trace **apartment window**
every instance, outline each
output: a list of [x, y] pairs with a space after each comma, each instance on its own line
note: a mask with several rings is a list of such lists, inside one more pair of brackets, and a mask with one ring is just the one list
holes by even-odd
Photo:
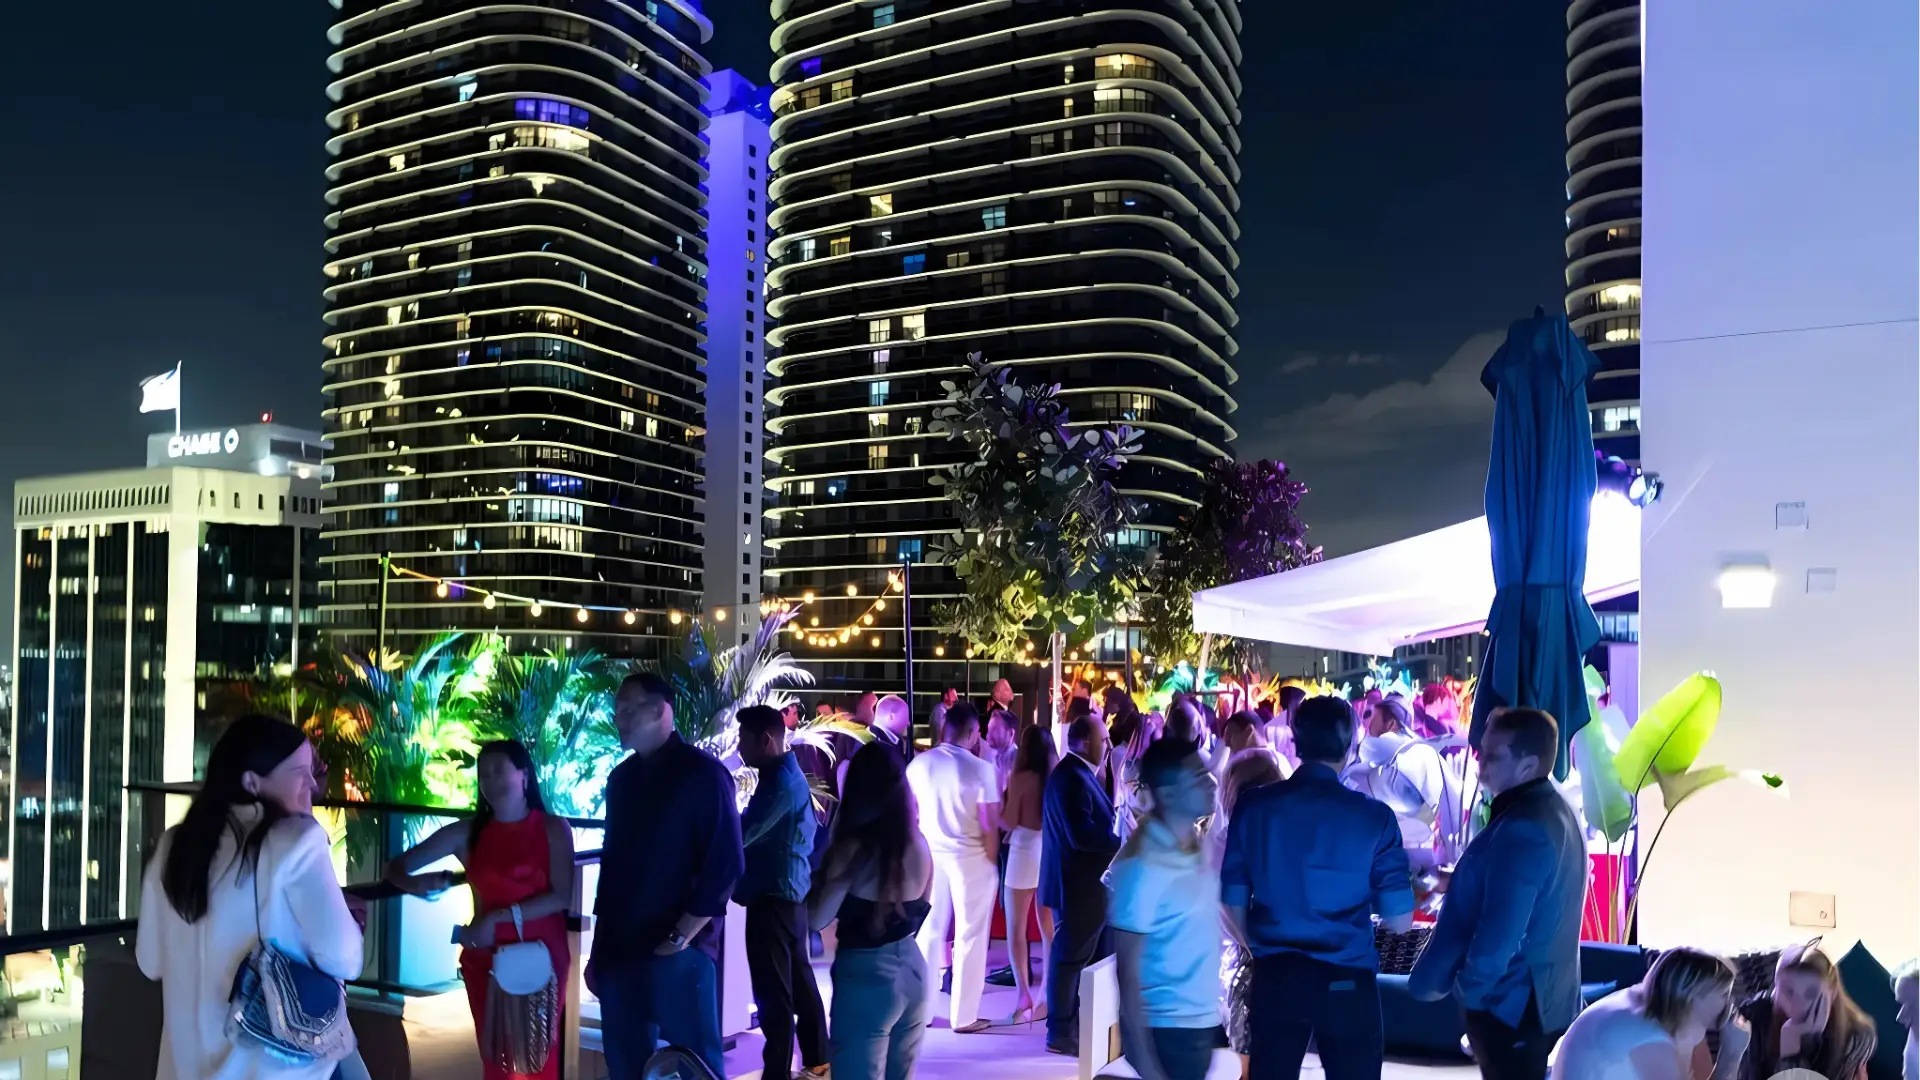
[[910, 275], [922, 273], [926, 266], [926, 253], [915, 253], [903, 257], [902, 264], [903, 274]]
[[1097, 76], [1105, 78], [1126, 78], [1157, 79], [1159, 74], [1158, 63], [1141, 55], [1123, 53], [1103, 56], [1096, 61], [1095, 69]]
[[1048, 132], [1031, 136], [1029, 140], [1031, 156], [1042, 156], [1054, 153], [1056, 149], [1056, 133]]
[[1633, 310], [1639, 308], [1641, 296], [1641, 286], [1636, 283], [1619, 283], [1602, 288], [1595, 296], [1595, 305], [1597, 310], [1605, 311], [1620, 310]]
[[634, 427], [636, 416], [635, 412], [623, 410], [619, 415], [619, 420], [620, 426], [623, 431], [632, 431]]
[[816, 257], [817, 241], [812, 236], [798, 240], [794, 247], [795, 259], [799, 262], [805, 262], [810, 261]]
[[753, 460], [753, 455], [751, 450], [743, 451], [743, 464], [752, 464]]
[[883, 247], [890, 246], [893, 241], [893, 231], [891, 227], [874, 229], [870, 234], [874, 247]]
[[887, 467], [889, 447], [881, 443], [881, 445], [870, 445], [867, 449], [867, 461], [869, 469], [882, 469]]
[[755, 145], [748, 145], [748, 151], [749, 157], [757, 157], [758, 153], [758, 147]]
[[891, 350], [887, 349], [874, 350], [871, 355], [872, 368], [875, 373], [886, 373], [889, 367]]
[[751, 328], [744, 331], [744, 340], [750, 343], [755, 340], [755, 333]]
[[872, 25], [876, 28], [893, 25], [895, 21], [895, 5], [890, 3], [877, 6], [872, 10]]
[[[749, 165], [747, 168], [747, 172], [750, 179], [757, 179], [757, 166]], [[750, 189], [748, 193], [750, 200], [757, 200], [757, 192]]]
[[894, 212], [893, 194], [889, 193], [869, 196], [869, 217], [878, 217], [890, 215]]
[[390, 170], [396, 172], [404, 170], [407, 166], [407, 156], [405, 152], [394, 154], [389, 156], [388, 163]]
[[829, 256], [844, 256], [850, 254], [851, 248], [851, 237], [846, 235], [829, 239]]
[[925, 313], [912, 313], [901, 316], [901, 336], [909, 340], [919, 340], [925, 337]]
[[890, 380], [877, 380], [869, 384], [869, 405], [876, 408], [888, 405], [890, 397]]
[[1638, 430], [1640, 425], [1640, 405], [1609, 407], [1601, 411], [1598, 428], [1601, 432], [1610, 433]]
[[1153, 112], [1153, 96], [1145, 90], [1134, 88], [1099, 88], [1094, 91], [1095, 113], [1136, 112]]
[[657, 418], [649, 417], [645, 420], [644, 427], [644, 431], [647, 436], [657, 438], [659, 433], [659, 422]]
[[887, 319], [868, 320], [868, 335], [870, 344], [882, 343], [889, 340], [891, 336], [891, 321]]
[[1062, 116], [1069, 119], [1075, 117], [1075, 100], [1071, 95], [1062, 99]]
[[998, 205], [982, 209], [981, 214], [982, 228], [989, 230], [1005, 228], [1007, 223], [1007, 209], [1005, 205]]
[[830, 87], [831, 100], [836, 102], [850, 99], [854, 96], [853, 91], [853, 80], [849, 78], [833, 82]]
[[869, 413], [867, 418], [869, 436], [878, 438], [887, 436], [890, 418], [888, 413]]
[[[756, 261], [757, 257], [757, 251], [753, 248], [748, 248], [745, 253], [746, 261], [750, 263]], [[751, 229], [749, 231], [751, 238]]]
[[980, 248], [981, 261], [990, 263], [1004, 260], [1006, 253], [1006, 245], [1004, 241], [995, 240], [983, 243]]
[[805, 88], [800, 92], [797, 99], [798, 103], [797, 107], [802, 110], [818, 107], [823, 101], [822, 87], [814, 86]]
[[815, 494], [815, 482], [811, 480], [797, 481], [793, 486], [793, 493], [798, 496], [811, 497]]
[[457, 100], [462, 103], [471, 101], [477, 91], [477, 82], [470, 80], [459, 84], [457, 91]]
[[920, 562], [923, 557], [923, 542], [920, 538], [899, 540], [897, 545], [898, 559], [903, 562]]
[[980, 293], [984, 296], [991, 296], [1004, 295], [1007, 290], [1008, 275], [1006, 270], [994, 270], [981, 273], [979, 280]]
[[386, 317], [386, 324], [389, 326], [399, 325], [402, 320], [402, 316], [404, 309], [402, 305], [394, 305], [387, 308], [385, 313]]
[[962, 250], [948, 253], [945, 261], [948, 269], [966, 267], [971, 261], [971, 255], [969, 251]]
[[904, 425], [905, 433], [909, 435], [918, 435], [923, 432], [924, 418], [916, 416], [906, 418]]
[[[746, 212], [748, 221], [757, 221], [757, 213], [754, 208], [749, 207]], [[752, 233], [750, 229], [748, 238], [752, 239]], [[751, 192], [748, 193], [751, 197]]]
[[1136, 144], [1150, 135], [1151, 130], [1147, 125], [1135, 122], [1110, 121], [1094, 124], [1094, 144], [1096, 148], [1101, 147]]
[[520, 125], [513, 128], [513, 142], [514, 146], [550, 148], [583, 155], [587, 154], [592, 142], [586, 135], [567, 127], [540, 125]]

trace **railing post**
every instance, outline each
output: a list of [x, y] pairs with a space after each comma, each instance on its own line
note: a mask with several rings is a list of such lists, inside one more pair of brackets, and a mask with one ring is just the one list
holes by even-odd
[[568, 941], [569, 963], [563, 1013], [561, 1018], [559, 1080], [576, 1080], [580, 1075], [581, 1036], [580, 1029], [585, 986], [583, 976], [585, 960], [580, 953], [585, 929], [590, 923], [589, 917], [582, 914], [585, 909], [584, 867], [577, 863], [572, 879]]
[[[369, 912], [375, 923], [377, 977], [388, 983], [399, 983], [402, 940], [402, 920], [400, 907], [405, 898], [395, 898], [391, 903], [379, 905]], [[374, 872], [377, 878], [383, 874], [388, 862], [406, 850], [405, 815], [393, 812], [380, 813]]]

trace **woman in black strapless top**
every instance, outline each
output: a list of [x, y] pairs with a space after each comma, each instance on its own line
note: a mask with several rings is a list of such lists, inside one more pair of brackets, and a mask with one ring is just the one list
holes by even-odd
[[927, 1021], [927, 969], [914, 937], [928, 913], [932, 872], [930, 855], [922, 838], [900, 760], [884, 747], [869, 743], [855, 754], [847, 770], [845, 789], [810, 902], [810, 921], [815, 931], [838, 919], [830, 1026], [832, 1074], [839, 1080], [909, 1080]]

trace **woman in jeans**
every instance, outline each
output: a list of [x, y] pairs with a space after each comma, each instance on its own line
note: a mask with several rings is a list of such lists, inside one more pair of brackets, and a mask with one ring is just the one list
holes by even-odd
[[335, 1062], [289, 1063], [259, 1046], [228, 1039], [226, 1030], [235, 973], [263, 937], [284, 953], [342, 981], [359, 976], [362, 964], [362, 935], [334, 874], [328, 833], [311, 815], [314, 777], [311, 747], [303, 733], [284, 720], [254, 715], [236, 720], [212, 748], [203, 785], [181, 823], [166, 832], [145, 872], [136, 956], [143, 975], [162, 983], [164, 1023], [157, 1073], [158, 1080], [325, 1080], [335, 1074]]
[[933, 867], [898, 756], [880, 744], [867, 744], [854, 755], [848, 767], [842, 799], [810, 903], [810, 922], [816, 931], [838, 918], [838, 942], [831, 972], [834, 986], [830, 1019], [831, 1071], [836, 1080], [906, 1080], [911, 1076], [928, 1017], [927, 968], [914, 937], [928, 913]]

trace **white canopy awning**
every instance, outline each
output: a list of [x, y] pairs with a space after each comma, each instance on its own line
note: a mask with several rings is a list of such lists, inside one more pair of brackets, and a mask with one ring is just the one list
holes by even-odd
[[[1494, 596], [1487, 520], [1483, 517], [1329, 561], [1193, 594], [1194, 630], [1291, 645], [1385, 656], [1399, 646], [1482, 630]], [[1640, 573], [1639, 511], [1621, 498], [1603, 496], [1595, 500], [1590, 528], [1585, 592], [1591, 602], [1637, 592]]]

